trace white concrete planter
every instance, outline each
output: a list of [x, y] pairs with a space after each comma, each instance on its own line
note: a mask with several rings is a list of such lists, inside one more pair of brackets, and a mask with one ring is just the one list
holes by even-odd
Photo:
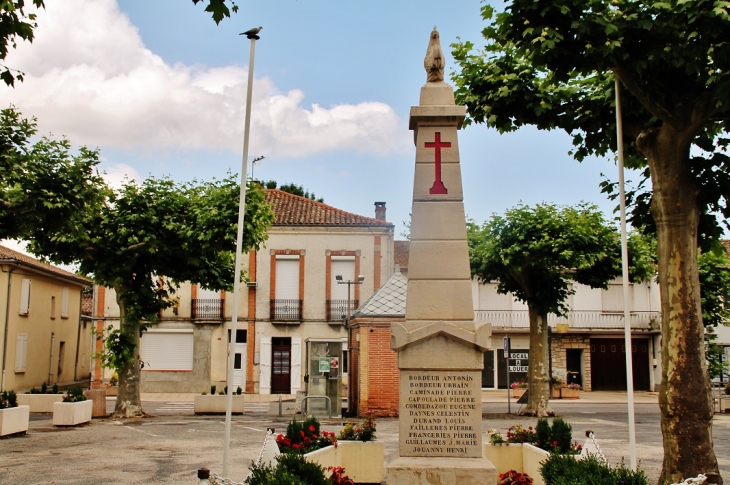
[[53, 426], [73, 426], [92, 421], [93, 402], [89, 400], [78, 402], [58, 402], [54, 404], [53, 421]]
[[544, 485], [544, 482], [539, 472], [540, 464], [549, 457], [549, 453], [546, 451], [527, 443], [498, 444], [484, 443], [484, 454], [494, 465], [497, 471], [497, 475], [504, 473], [510, 470], [514, 470], [520, 473], [525, 473], [532, 478], [534, 485]]
[[61, 402], [63, 398], [63, 394], [18, 394], [17, 398], [19, 405], [26, 405], [30, 406], [30, 413], [53, 413], [54, 409], [54, 404], [57, 402]]
[[326, 468], [330, 466], [344, 468], [344, 473], [356, 483], [382, 483], [385, 475], [384, 458], [384, 443], [374, 442], [346, 441], [339, 440], [337, 446], [329, 446], [304, 455], [306, 460], [317, 463]]
[[[229, 396], [224, 395], [196, 395], [194, 398], [194, 414], [226, 414], [227, 398]], [[233, 395], [232, 414], [243, 414], [244, 410], [244, 395]]]
[[30, 409], [28, 405], [20, 405], [13, 408], [0, 409], [0, 436], [5, 436], [20, 433], [24, 433], [28, 430]]

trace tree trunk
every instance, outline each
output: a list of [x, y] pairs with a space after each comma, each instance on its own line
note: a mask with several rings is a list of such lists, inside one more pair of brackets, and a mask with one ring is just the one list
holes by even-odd
[[530, 350], [528, 362], [529, 367], [528, 372], [528, 402], [526, 407], [520, 414], [542, 417], [555, 415], [553, 411], [549, 406], [551, 387], [551, 381], [549, 373], [549, 361], [547, 312], [543, 312], [528, 304], [530, 325]]
[[117, 301], [120, 311], [120, 328], [121, 332], [127, 335], [133, 344], [132, 352], [134, 356], [133, 360], [117, 370], [118, 374], [118, 390], [114, 414], [112, 418], [142, 417], [146, 415], [141, 406], [140, 384], [141, 370], [139, 354], [140, 332], [140, 328], [139, 321], [128, 321], [127, 317], [126, 304], [119, 296], [121, 292], [115, 287], [117, 295]]
[[713, 411], [710, 381], [705, 359], [697, 254], [699, 210], [697, 200], [698, 188], [689, 168], [689, 150], [692, 132], [675, 130], [665, 123], [661, 130], [639, 137], [637, 143], [647, 157], [653, 186], [652, 213], [657, 228], [659, 280], [661, 299], [662, 327], [662, 380], [659, 398], [664, 454], [660, 485], [675, 483], [702, 473], [708, 476], [708, 483], [722, 483], [713, 447], [712, 430]]

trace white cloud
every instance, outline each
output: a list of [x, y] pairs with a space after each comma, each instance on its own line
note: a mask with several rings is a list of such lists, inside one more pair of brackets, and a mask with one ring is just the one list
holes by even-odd
[[[50, 3], [38, 15], [38, 26], [33, 44], [23, 43], [8, 55], [7, 64], [26, 72], [25, 81], [12, 89], [0, 89], [0, 104], [15, 103], [25, 115], [38, 117], [41, 132], [67, 136], [74, 144], [151, 151], [173, 149], [207, 149], [240, 150], [243, 135], [246, 69], [238, 66], [211, 68], [166, 64], [163, 59], [145, 47], [136, 28], [113, 0], [66, 0]], [[270, 78], [255, 79], [252, 109], [251, 150], [273, 156], [305, 156], [332, 150], [349, 150], [379, 154], [407, 149], [408, 139], [393, 108], [383, 103], [366, 102], [328, 107], [302, 105], [304, 94], [298, 90], [280, 93]]]
[[116, 189], [121, 188], [126, 181], [139, 181], [140, 178], [137, 170], [127, 164], [119, 163], [103, 170], [102, 177], [109, 186]]

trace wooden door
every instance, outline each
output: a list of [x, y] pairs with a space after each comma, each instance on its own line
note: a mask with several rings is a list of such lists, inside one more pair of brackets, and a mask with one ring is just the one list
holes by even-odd
[[[591, 384], [593, 390], [626, 390], [626, 361], [624, 339], [607, 339], [593, 338], [591, 342]], [[650, 390], [648, 343], [648, 339], [632, 339], [632, 351], [634, 390]]]
[[271, 394], [290, 394], [291, 386], [291, 338], [274, 337], [272, 340], [272, 366], [271, 389]]

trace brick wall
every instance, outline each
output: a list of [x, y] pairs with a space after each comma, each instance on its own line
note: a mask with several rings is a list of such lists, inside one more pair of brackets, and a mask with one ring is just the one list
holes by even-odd
[[359, 351], [353, 348], [353, 358], [357, 355], [358, 364], [357, 382], [353, 383], [355, 392], [357, 392], [358, 412], [361, 416], [370, 411], [374, 412], [376, 416], [394, 417], [398, 415], [399, 399], [399, 373], [397, 363], [397, 353], [390, 348], [391, 334], [390, 323], [397, 320], [387, 319], [359, 319], [352, 323], [357, 326], [355, 333], [359, 334], [360, 338], [359, 342], [354, 342]]

